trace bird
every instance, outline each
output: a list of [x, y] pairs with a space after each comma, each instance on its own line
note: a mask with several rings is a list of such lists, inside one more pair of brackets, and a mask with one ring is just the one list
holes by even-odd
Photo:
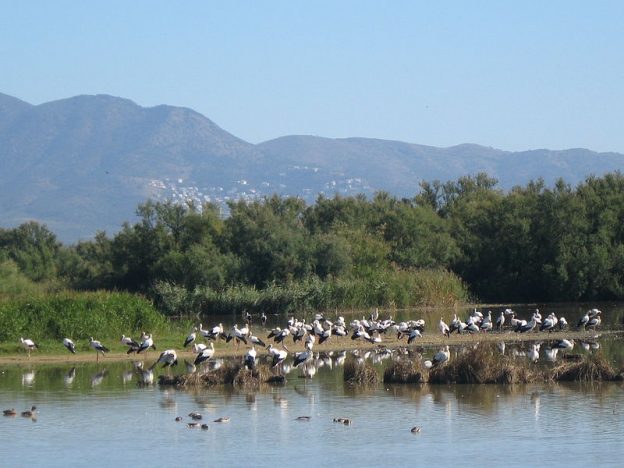
[[554, 313], [551, 313], [546, 319], [545, 318], [539, 328], [540, 331], [547, 331], [550, 333], [554, 330], [556, 325], [557, 325], [558, 321]]
[[258, 337], [252, 334], [251, 335], [251, 330], [250, 333], [248, 336], [249, 342], [250, 340], [253, 345], [258, 345], [264, 347], [266, 347], [266, 344]]
[[129, 347], [127, 354], [129, 354], [133, 352], [137, 352], [140, 346], [135, 340], [131, 338], [124, 335], [123, 334], [120, 340], [120, 343]]
[[595, 328], [601, 324], [601, 322], [600, 311], [596, 309], [597, 310], [597, 314], [593, 316], [591, 316], [589, 320], [585, 326], [587, 328], [585, 329], [592, 328], [595, 330]]
[[530, 361], [534, 363], [538, 361], [539, 359], [539, 345], [535, 344], [531, 344], [529, 352], [527, 356]]
[[251, 347], [247, 352], [244, 359], [246, 367], [251, 370], [255, 368], [255, 365], [257, 352], [254, 346]]
[[195, 341], [196, 337], [197, 327], [194, 327], [192, 332], [187, 336], [184, 342], [183, 347], [185, 348], [189, 345]]
[[90, 345], [95, 351], [96, 349], [96, 362], [99, 358], [99, 353], [100, 351], [103, 355], [107, 352], [109, 352], [109, 349], [100, 343], [100, 341], [96, 340], [95, 341], [93, 337], [90, 337]]
[[484, 332], [486, 332], [490, 331], [493, 327], [491, 313], [491, 311], [488, 311], [488, 315], [484, 318], [479, 326], [479, 329]]
[[68, 338], [64, 338], [63, 340], [63, 344], [66, 349], [73, 354], [75, 354], [76, 353], [75, 346], [74, 342], [70, 339]]
[[586, 312], [579, 320], [577, 324], [577, 329], [586, 326], [590, 319], [589, 314], [589, 312]]
[[275, 367], [279, 366], [283, 362], [284, 362], [288, 355], [288, 351], [277, 349], [279, 348], [274, 348], [272, 344], [269, 344], [268, 349], [269, 352], [272, 357], [272, 362], [271, 367]]
[[566, 321], [565, 317], [561, 316], [558, 321], [558, 326], [560, 330], [565, 330], [563, 329], [567, 328], [568, 324], [567, 319]]
[[350, 425], [352, 424], [352, 420], [350, 418], [340, 417], [338, 418], [334, 418], [333, 421], [339, 423], [341, 423], [345, 425]]
[[311, 359], [312, 357], [312, 351], [311, 349], [308, 349], [296, 354], [293, 365], [294, 367], [298, 367], [301, 364]]
[[144, 351], [148, 350], [150, 347], [156, 350], [156, 348], [154, 344], [153, 339], [151, 334], [148, 334], [147, 336], [142, 342], [137, 350], [137, 354], [139, 354]]
[[449, 346], [447, 345], [432, 357], [432, 367], [435, 367], [443, 364], [449, 360], [450, 355]]
[[309, 421], [311, 420], [311, 416], [299, 416], [295, 418], [295, 420], [300, 421]]
[[28, 353], [28, 357], [30, 357], [30, 352], [34, 349], [38, 349], [38, 346], [33, 340], [29, 339], [24, 339], [22, 336], [20, 339], [21, 346], [25, 348], [26, 349]]
[[411, 344], [414, 339], [418, 338], [422, 338], [422, 335], [419, 329], [415, 328], [411, 330], [408, 336], [408, 340], [407, 343], [410, 344]]
[[22, 411], [21, 414], [22, 417], [29, 417], [31, 418], [35, 417], [37, 409], [36, 406], [33, 405], [29, 410]]
[[199, 365], [204, 362], [212, 358], [213, 357], [215, 352], [214, 345], [211, 341], [210, 346], [203, 349], [198, 353], [195, 359], [194, 364], [195, 365]]
[[6, 416], [16, 416], [17, 414], [16, 410], [13, 408], [9, 409], [7, 409], [3, 410], [3, 415]]
[[450, 337], [450, 330], [448, 325], [444, 322], [442, 318], [441, 317], [438, 326], [441, 333], [443, 335], [447, 337]]
[[230, 422], [230, 417], [220, 417], [216, 419], [212, 422], [221, 423], [226, 423]]
[[496, 326], [499, 331], [502, 330], [503, 327], [505, 323], [505, 314], [502, 310], [499, 316], [496, 321]]
[[551, 349], [560, 349], [565, 351], [569, 351], [573, 349], [575, 344], [574, 340], [562, 339], [561, 339], [551, 346]]
[[261, 322], [263, 326], [265, 325], [267, 321], [267, 317], [265, 313], [266, 312], [262, 312], [261, 317]]
[[420, 433], [421, 431], [421, 427], [419, 426], [415, 426], [411, 428], [410, 432], [415, 433]]
[[177, 355], [176, 351], [172, 349], [169, 349], [162, 351], [159, 357], [150, 368], [151, 371], [158, 363], [163, 363], [163, 367], [169, 367], [176, 366], [178, 362]]

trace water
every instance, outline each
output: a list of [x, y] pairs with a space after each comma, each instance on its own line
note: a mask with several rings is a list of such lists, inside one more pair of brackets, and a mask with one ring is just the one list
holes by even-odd
[[[588, 464], [619, 467], [624, 451], [624, 387], [622, 383], [525, 385], [517, 386], [477, 385], [379, 385], [372, 387], [352, 387], [344, 383], [337, 353], [324, 359], [313, 379], [298, 378], [299, 371], [292, 370], [283, 386], [264, 385], [257, 391], [241, 391], [225, 385], [209, 389], [180, 390], [162, 389], [157, 385], [138, 385], [139, 374], [130, 362], [51, 366], [11, 366], [0, 369], [0, 402], [2, 409], [14, 407], [20, 412], [34, 404], [40, 409], [36, 421], [21, 417], [0, 417], [0, 438], [3, 448], [1, 465], [9, 467], [37, 465], [56, 466], [178, 466], [185, 464], [204, 466], [265, 466], [286, 465], [335, 466], [342, 463], [354, 466], [431, 465], [582, 466]], [[191, 410], [201, 412], [210, 430], [186, 428]], [[332, 422], [336, 417], [349, 417], [351, 426]], [[231, 422], [219, 424], [212, 421], [221, 416], [231, 417]], [[295, 420], [299, 416], [311, 416], [308, 422]], [[414, 425], [422, 428], [420, 433], [409, 432]], [[175, 422], [176, 416], [183, 416], [184, 422]]]

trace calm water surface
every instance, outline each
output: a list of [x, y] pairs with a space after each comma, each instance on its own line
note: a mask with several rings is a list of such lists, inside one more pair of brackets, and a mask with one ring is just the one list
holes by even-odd
[[[36, 421], [21, 417], [0, 417], [1, 466], [176, 466], [191, 464], [201, 466], [335, 466], [342, 463], [354, 466], [430, 465], [581, 466], [621, 466], [624, 449], [624, 387], [621, 383], [507, 386], [481, 385], [379, 385], [372, 388], [351, 387], [343, 382], [343, 369], [336, 360], [327, 358], [312, 379], [302, 379], [294, 369], [283, 386], [264, 386], [258, 391], [238, 391], [229, 387], [195, 390], [160, 389], [158, 385], [139, 385], [140, 376], [131, 362], [56, 366], [14, 366], [0, 369], [0, 401], [2, 409], [14, 407], [20, 412], [34, 404], [40, 409]], [[186, 428], [191, 410], [201, 412], [210, 430]], [[349, 417], [354, 422], [349, 426], [332, 422], [335, 417]], [[223, 425], [212, 421], [224, 415], [232, 420]], [[421, 433], [414, 434], [409, 431], [415, 424], [422, 427]], [[296, 417], [312, 416], [309, 422], [297, 421]], [[175, 422], [176, 416], [184, 416], [184, 422]]]

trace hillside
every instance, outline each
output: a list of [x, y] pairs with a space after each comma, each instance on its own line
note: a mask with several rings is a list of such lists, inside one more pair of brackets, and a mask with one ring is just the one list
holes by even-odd
[[137, 205], [148, 198], [208, 201], [224, 204], [230, 199], [251, 198], [274, 193], [300, 196], [312, 203], [318, 193], [348, 195], [385, 190], [400, 196], [413, 196], [422, 180], [447, 180], [483, 171], [498, 179], [503, 189], [541, 177], [550, 185], [560, 176], [573, 185], [591, 174], [599, 175], [623, 167], [624, 155], [616, 153], [597, 153], [584, 149], [511, 152], [470, 144], [441, 148], [394, 141], [360, 138], [332, 139], [308, 136], [286, 136], [254, 146], [230, 134], [202, 115], [190, 109], [162, 105], [150, 108], [142, 107], [129, 100], [105, 95], [79, 96], [34, 106], [11, 96], [0, 94], [0, 182], [4, 190], [0, 202], [0, 215], [3, 227], [12, 227], [31, 219], [44, 223], [66, 243], [90, 237], [98, 230], [116, 232], [124, 221], [132, 220]]

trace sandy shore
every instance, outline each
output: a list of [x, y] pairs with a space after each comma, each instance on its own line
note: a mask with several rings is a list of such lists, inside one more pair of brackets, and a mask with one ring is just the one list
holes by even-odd
[[[481, 342], [494, 342], [517, 343], [539, 341], [545, 342], [559, 339], [592, 340], [605, 336], [622, 334], [624, 331], [595, 331], [534, 332], [522, 334], [509, 331], [459, 335], [455, 334], [448, 338], [438, 333], [425, 333], [423, 337], [412, 342], [409, 347], [425, 347], [432, 346], [473, 344]], [[92, 362], [96, 360], [95, 352], [80, 351], [75, 354], [66, 353], [54, 354], [39, 354], [34, 350], [29, 357], [23, 352], [0, 355], [0, 365], [47, 364]], [[406, 338], [397, 341], [396, 335], [383, 336], [382, 344], [372, 344], [362, 340], [352, 340], [348, 337], [333, 337], [322, 345], [315, 344], [314, 350], [320, 352], [360, 349], [373, 349], [381, 346], [389, 348], [396, 348], [407, 345]], [[125, 354], [127, 352], [113, 351], [99, 357], [100, 362], [135, 361], [139, 358], [148, 361], [154, 361], [160, 354], [160, 347], [158, 351], [150, 350], [147, 355]], [[219, 341], [216, 345], [215, 357], [229, 357], [242, 356], [247, 352], [247, 347], [243, 345], [237, 348], [235, 344]], [[296, 352], [304, 349], [301, 343], [293, 344], [292, 339], [288, 339], [286, 345], [289, 352]], [[195, 355], [192, 351], [176, 349], [180, 359], [193, 360]], [[267, 345], [272, 341], [263, 339]], [[260, 333], [259, 336], [267, 336]]]

